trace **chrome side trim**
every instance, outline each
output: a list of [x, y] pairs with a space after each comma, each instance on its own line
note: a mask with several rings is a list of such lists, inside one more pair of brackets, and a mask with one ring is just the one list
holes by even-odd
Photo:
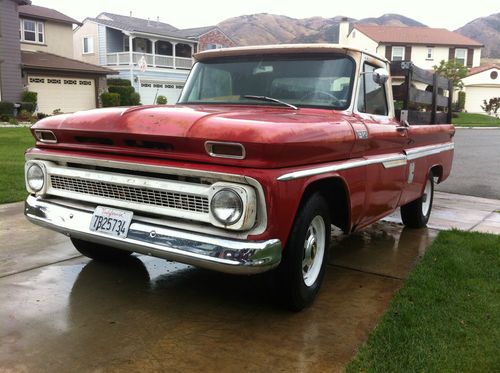
[[454, 149], [454, 143], [452, 142], [439, 144], [419, 147], [405, 150], [403, 154], [397, 153], [373, 156], [365, 158], [359, 158], [346, 161], [341, 161], [331, 165], [291, 172], [280, 176], [276, 179], [279, 181], [287, 181], [326, 173], [339, 171], [347, 169], [361, 167], [381, 163], [386, 168], [391, 168], [406, 165], [408, 161], [447, 151]]
[[281, 260], [282, 249], [280, 240], [272, 239], [265, 241], [246, 241], [229, 239], [188, 232], [168, 227], [139, 222], [133, 218], [127, 238], [120, 238], [90, 231], [92, 212], [54, 204], [29, 195], [25, 203], [25, 216], [33, 223], [59, 232], [69, 236], [125, 250], [131, 251], [227, 273], [238, 274], [254, 274], [267, 271], [277, 266]]
[[436, 154], [454, 149], [454, 145], [453, 141], [448, 143], [444, 143], [435, 145], [424, 146], [407, 149], [405, 151], [408, 160], [412, 160], [424, 157], [431, 155]]
[[352, 160], [346, 161], [337, 162], [336, 164], [309, 169], [294, 172], [285, 174], [277, 178], [278, 181], [287, 181], [305, 177], [312, 176], [325, 173], [334, 172], [347, 169], [360, 167], [369, 165], [374, 164], [382, 163], [387, 163], [395, 161], [400, 161], [402, 156], [401, 154], [394, 154], [392, 155], [376, 156], [368, 159], [364, 158], [360, 158]]

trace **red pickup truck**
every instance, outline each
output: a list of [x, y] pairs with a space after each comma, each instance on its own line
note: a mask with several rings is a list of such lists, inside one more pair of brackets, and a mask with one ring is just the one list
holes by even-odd
[[[408, 110], [400, 110], [396, 118], [388, 61], [377, 55], [337, 45], [282, 45], [223, 49], [199, 53], [178, 103], [171, 106], [146, 106], [101, 109], [45, 118], [32, 127], [37, 147], [27, 150], [25, 170], [28, 193], [24, 214], [32, 222], [68, 235], [79, 252], [95, 260], [113, 260], [135, 252], [233, 274], [254, 274], [272, 270], [282, 295], [290, 307], [299, 310], [313, 302], [324, 276], [332, 224], [347, 233], [359, 230], [391, 213], [400, 206], [404, 224], [417, 228], [425, 226], [431, 213], [434, 183], [447, 179], [452, 165], [454, 127], [447, 124], [408, 125]], [[425, 92], [434, 108], [446, 98], [438, 94], [436, 84], [432, 92]], [[406, 90], [415, 97], [414, 90], [407, 81]], [[432, 113], [434, 124], [441, 114]]]

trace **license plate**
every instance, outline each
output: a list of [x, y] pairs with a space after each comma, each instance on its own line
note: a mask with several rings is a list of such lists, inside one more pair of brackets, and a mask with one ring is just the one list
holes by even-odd
[[129, 211], [112, 208], [101, 206], [97, 206], [92, 217], [89, 230], [119, 237], [126, 238], [128, 233], [129, 227], [133, 216], [133, 212]]

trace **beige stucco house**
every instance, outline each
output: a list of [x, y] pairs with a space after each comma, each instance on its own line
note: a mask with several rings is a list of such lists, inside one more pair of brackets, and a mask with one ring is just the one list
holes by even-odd
[[472, 113], [485, 113], [481, 107], [484, 100], [489, 101], [490, 98], [500, 97], [500, 65], [485, 65], [469, 69], [469, 75], [463, 79], [466, 94], [465, 111]]
[[24, 88], [38, 93], [38, 111], [51, 115], [56, 110], [66, 113], [95, 108], [99, 106], [99, 96], [106, 88], [106, 75], [115, 74], [113, 70], [73, 59], [73, 25], [80, 25], [78, 21], [61, 13], [56, 10], [44, 7], [31, 5], [18, 6], [19, 18], [19, 32], [21, 55], [21, 65]]

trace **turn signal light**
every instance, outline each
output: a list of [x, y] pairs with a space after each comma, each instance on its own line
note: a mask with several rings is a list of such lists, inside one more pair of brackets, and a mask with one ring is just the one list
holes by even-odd
[[41, 142], [46, 143], [57, 143], [57, 139], [55, 135], [52, 131], [48, 130], [35, 130], [35, 135], [37, 139]]
[[223, 158], [238, 159], [243, 159], [246, 157], [246, 153], [245, 149], [243, 145], [239, 143], [223, 142], [219, 142], [207, 141], [205, 144], [205, 148], [208, 154], [213, 157]]

